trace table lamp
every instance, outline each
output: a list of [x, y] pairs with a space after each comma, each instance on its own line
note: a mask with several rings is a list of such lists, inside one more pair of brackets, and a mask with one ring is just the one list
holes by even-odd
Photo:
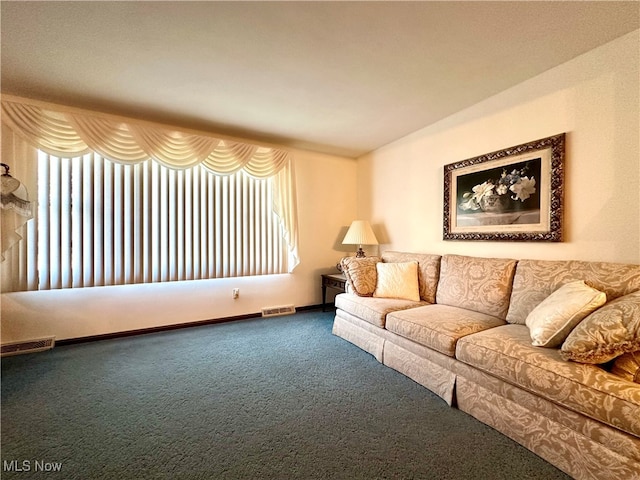
[[358, 250], [356, 254], [357, 258], [365, 257], [365, 253], [362, 248], [362, 245], [378, 245], [378, 241], [368, 221], [364, 220], [354, 220], [351, 224], [343, 240], [342, 244], [347, 245], [358, 245]]

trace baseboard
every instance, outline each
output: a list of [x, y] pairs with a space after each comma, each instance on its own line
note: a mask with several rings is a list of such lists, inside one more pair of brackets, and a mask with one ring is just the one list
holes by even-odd
[[[259, 318], [263, 318], [260, 312], [255, 313], [212, 319], [153, 327], [103, 334], [66, 339], [56, 340], [56, 346], [61, 346], [96, 341], [114, 339], [160, 332], [222, 323]], [[296, 307], [298, 312], [322, 309], [322, 304]]]

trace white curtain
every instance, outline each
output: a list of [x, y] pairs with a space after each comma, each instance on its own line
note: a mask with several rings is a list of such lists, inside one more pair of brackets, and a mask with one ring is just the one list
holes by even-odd
[[298, 232], [294, 167], [290, 152], [286, 150], [223, 139], [199, 133], [191, 133], [154, 124], [38, 102], [18, 97], [2, 95], [2, 121], [31, 144], [51, 155], [62, 157], [74, 157], [94, 151], [115, 162], [127, 164], [135, 164], [151, 158], [172, 169], [184, 169], [200, 164], [216, 175], [229, 175], [243, 169], [245, 173], [255, 178], [269, 178], [274, 192], [274, 212], [278, 215], [289, 252], [289, 272], [299, 263], [298, 248]]

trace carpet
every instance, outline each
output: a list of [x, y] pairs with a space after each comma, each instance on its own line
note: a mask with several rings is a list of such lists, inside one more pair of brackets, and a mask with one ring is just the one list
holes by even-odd
[[55, 347], [49, 352], [2, 358], [2, 479], [362, 479], [506, 479], [565, 479], [569, 477], [505, 436], [456, 409], [410, 379], [378, 363], [372, 356], [331, 333], [333, 312], [307, 311], [284, 317], [245, 320], [136, 336]]

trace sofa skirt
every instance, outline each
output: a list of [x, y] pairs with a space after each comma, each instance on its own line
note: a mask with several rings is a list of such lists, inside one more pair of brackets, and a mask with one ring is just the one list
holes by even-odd
[[456, 380], [456, 375], [452, 372], [429, 359], [415, 354], [397, 345], [391, 341], [385, 341], [384, 348], [383, 363], [387, 366], [405, 375], [426, 388], [440, 397], [451, 407], [454, 402], [454, 396]]
[[[472, 380], [459, 373], [456, 385], [456, 395], [458, 408], [516, 441], [577, 480], [595, 480], [640, 479], [640, 440], [636, 437], [559, 406], [501, 380], [484, 375]], [[499, 393], [493, 390], [499, 383]]]
[[332, 331], [334, 335], [341, 337], [373, 355], [378, 361], [410, 378], [442, 398], [451, 407], [455, 401], [455, 386], [456, 376], [453, 370], [456, 360], [445, 355], [406, 339], [384, 329], [375, 326], [339, 309], [337, 309]]
[[378, 333], [370, 330], [377, 329], [383, 332], [384, 330], [369, 324], [345, 312], [338, 310], [335, 317], [332, 330], [333, 334], [350, 342], [374, 356], [379, 362], [383, 363], [383, 349], [385, 338]]

